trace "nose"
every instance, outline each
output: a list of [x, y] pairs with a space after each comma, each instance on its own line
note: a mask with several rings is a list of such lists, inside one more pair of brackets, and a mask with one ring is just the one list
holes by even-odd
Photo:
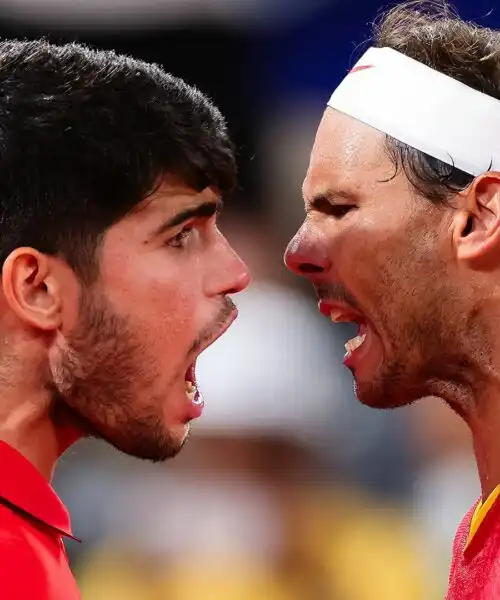
[[295, 235], [289, 243], [286, 249], [284, 257], [285, 263], [288, 269], [297, 275], [308, 277], [312, 277], [329, 271], [331, 264], [326, 247], [318, 233], [308, 228], [305, 223]]
[[235, 264], [234, 267], [237, 272], [234, 277], [231, 285], [226, 293], [229, 294], [233, 294], [238, 293], [246, 289], [250, 283], [251, 279], [250, 271], [246, 264], [237, 253], [233, 251], [234, 253]]
[[218, 251], [214, 259], [214, 268], [211, 275], [206, 281], [206, 292], [208, 296], [213, 296], [235, 294], [240, 292], [247, 288], [251, 279], [250, 271], [245, 263], [220, 233], [220, 238]]

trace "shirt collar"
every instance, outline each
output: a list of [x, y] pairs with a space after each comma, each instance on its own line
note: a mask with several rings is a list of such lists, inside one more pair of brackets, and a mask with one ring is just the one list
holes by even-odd
[[23, 455], [3, 441], [0, 441], [0, 500], [4, 500], [15, 508], [24, 512], [54, 529], [65, 536], [76, 539], [72, 534], [69, 514], [66, 508], [50, 484], [34, 466], [31, 462], [26, 459]]
[[472, 555], [479, 548], [484, 540], [485, 534], [489, 529], [484, 525], [493, 518], [492, 515], [497, 515], [500, 508], [500, 503], [499, 499], [500, 493], [500, 485], [498, 485], [483, 503], [480, 499], [476, 504], [469, 527], [469, 532], [464, 551], [465, 556]]

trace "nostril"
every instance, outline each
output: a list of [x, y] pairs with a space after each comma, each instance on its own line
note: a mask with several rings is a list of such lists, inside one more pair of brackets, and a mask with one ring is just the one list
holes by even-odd
[[302, 273], [306, 274], [315, 273], [319, 273], [323, 272], [323, 268], [319, 266], [315, 265], [311, 263], [301, 263], [299, 266], [298, 270]]

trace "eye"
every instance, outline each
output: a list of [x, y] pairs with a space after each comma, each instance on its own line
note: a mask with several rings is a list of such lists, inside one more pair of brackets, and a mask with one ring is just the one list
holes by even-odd
[[345, 216], [350, 212], [356, 208], [354, 205], [348, 204], [334, 204], [329, 207], [329, 214], [334, 217], [339, 219]]
[[184, 248], [189, 238], [193, 231], [193, 225], [188, 225], [183, 228], [178, 234], [171, 238], [166, 241], [165, 245], [170, 247], [177, 248]]
[[327, 195], [317, 195], [311, 200], [308, 207], [306, 202], [306, 212], [316, 212], [324, 215], [333, 217], [336, 219], [340, 219], [353, 210], [358, 208], [357, 203], [348, 201], [343, 202], [337, 198], [333, 200]]

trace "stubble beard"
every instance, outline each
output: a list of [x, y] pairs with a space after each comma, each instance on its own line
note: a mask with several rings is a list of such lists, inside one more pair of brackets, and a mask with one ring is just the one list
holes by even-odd
[[103, 439], [119, 450], [129, 455], [154, 462], [161, 462], [173, 457], [180, 451], [186, 440], [175, 439], [164, 424], [162, 406], [164, 400], [151, 395], [157, 375], [157, 365], [145, 363], [146, 352], [134, 333], [128, 320], [116, 314], [101, 293], [85, 291], [80, 303], [80, 322], [72, 334], [61, 343], [56, 358], [51, 365], [52, 382], [50, 386], [55, 405], [63, 403], [73, 415], [79, 426], [88, 436]]

